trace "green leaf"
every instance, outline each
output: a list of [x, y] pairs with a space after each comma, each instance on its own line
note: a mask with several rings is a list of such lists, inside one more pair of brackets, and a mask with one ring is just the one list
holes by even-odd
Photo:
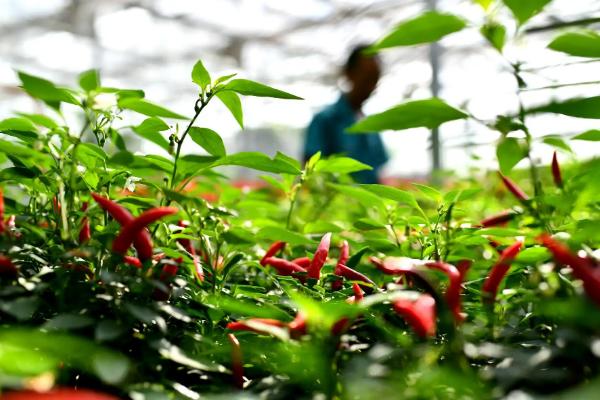
[[335, 158], [323, 159], [319, 160], [315, 167], [315, 171], [320, 172], [338, 173], [345, 174], [365, 170], [370, 170], [373, 168], [366, 164], [360, 162], [354, 159], [347, 157], [333, 157]]
[[444, 196], [444, 201], [448, 203], [454, 203], [472, 198], [480, 192], [481, 192], [481, 188], [473, 188], [471, 189], [458, 189], [447, 192]]
[[118, 104], [120, 108], [132, 110], [144, 115], [152, 117], [160, 117], [176, 119], [187, 119], [183, 116], [160, 106], [147, 101], [143, 99], [129, 97], [124, 99], [119, 99]]
[[302, 98], [286, 92], [268, 86], [257, 82], [245, 79], [234, 79], [226, 84], [223, 88], [223, 90], [229, 90], [247, 96], [268, 97], [284, 99], [293, 99], [302, 100]]
[[538, 246], [536, 247], [532, 247], [526, 248], [519, 252], [516, 258], [516, 261], [521, 263], [534, 264], [550, 259], [550, 252], [544, 247]]
[[211, 78], [209, 73], [203, 64], [201, 60], [198, 60], [194, 66], [192, 72], [191, 76], [193, 82], [199, 85], [202, 90], [205, 90], [207, 86], [211, 83]]
[[526, 155], [519, 142], [516, 138], [504, 138], [498, 145], [496, 150], [496, 154], [499, 162], [500, 170], [503, 174], [508, 174], [516, 164], [523, 159]]
[[217, 87], [218, 85], [227, 81], [237, 75], [237, 73], [232, 73], [234, 74], [230, 74], [218, 77], [213, 83], [213, 89]]
[[284, 161], [270, 158], [265, 154], [257, 152], [242, 152], [230, 155], [229, 155], [218, 160], [213, 166], [226, 165], [235, 165], [254, 169], [267, 172], [278, 173], [285, 173], [295, 175], [299, 175], [301, 171], [288, 163]]
[[414, 208], [420, 208], [413, 194], [409, 192], [395, 188], [390, 186], [378, 184], [362, 184], [359, 186], [365, 189], [378, 196], [401, 203], [408, 205]]
[[359, 121], [347, 130], [347, 132], [354, 133], [376, 132], [389, 129], [394, 130], [402, 130], [411, 128], [424, 127], [432, 129], [446, 122], [458, 119], [468, 118], [467, 114], [448, 105], [438, 98], [431, 98], [431, 99], [411, 101], [401, 104], [381, 113], [369, 116]]
[[594, 129], [593, 130], [589, 130], [573, 137], [572, 140], [596, 141], [600, 141], [600, 130]]
[[87, 92], [97, 89], [100, 85], [100, 77], [98, 69], [92, 69], [79, 74], [79, 86]]
[[466, 26], [466, 22], [462, 19], [452, 14], [441, 13], [433, 11], [429, 11], [415, 18], [402, 22], [391, 32], [371, 47], [371, 51], [400, 46], [407, 46], [437, 41], [447, 35], [461, 30]]
[[281, 152], [277, 151], [277, 152], [274, 158], [276, 160], [282, 161], [287, 163], [299, 170], [302, 168], [300, 162], [296, 159]]
[[311, 240], [300, 234], [289, 230], [284, 228], [273, 226], [268, 226], [263, 228], [257, 233], [257, 237], [260, 239], [274, 240], [273, 241], [277, 240], [286, 242], [292, 245], [310, 245], [314, 244]]
[[76, 105], [80, 105], [79, 101], [68, 91], [57, 87], [51, 82], [45, 79], [30, 75], [23, 72], [18, 72], [19, 79], [21, 80], [23, 89], [31, 96], [42, 100], [56, 107], [56, 103], [64, 102]]
[[503, 0], [504, 4], [509, 8], [521, 26], [531, 18], [541, 12], [546, 5], [553, 0]]
[[243, 111], [241, 101], [239, 97], [235, 92], [229, 91], [221, 91], [216, 93], [216, 95], [223, 104], [227, 107], [238, 123], [241, 128], [244, 129], [243, 120]]
[[141, 137], [146, 139], [156, 144], [168, 152], [170, 150], [168, 141], [160, 132], [164, 131], [169, 129], [169, 127], [165, 122], [160, 119], [156, 117], [152, 117], [145, 120], [138, 126], [132, 128], [133, 131]]
[[193, 141], [199, 145], [207, 151], [211, 155], [219, 157], [222, 157], [226, 155], [226, 151], [222, 139], [217, 132], [207, 128], [191, 127], [189, 133], [189, 134]]
[[33, 123], [29, 119], [23, 118], [8, 118], [0, 121], [0, 132], [3, 132], [11, 130], [17, 131], [32, 132], [37, 132], [37, 129]]
[[413, 183], [412, 185], [415, 187], [420, 191], [426, 196], [435, 201], [438, 202], [443, 199], [442, 198], [442, 194], [436, 189], [432, 187], [425, 185]]
[[480, 32], [497, 51], [502, 52], [505, 43], [506, 35], [506, 31], [505, 27], [501, 24], [493, 21], [490, 21], [481, 27]]
[[45, 127], [49, 129], [53, 129], [59, 126], [58, 125], [58, 124], [51, 118], [41, 114], [35, 114], [19, 113], [19, 115], [30, 120], [31, 121], [36, 125]]
[[303, 230], [304, 233], [313, 234], [324, 234], [330, 232], [335, 233], [342, 232], [343, 228], [333, 223], [319, 220], [318, 221], [306, 223]]
[[562, 138], [554, 136], [547, 136], [543, 138], [543, 143], [566, 151], [568, 152], [572, 152], [571, 148]]
[[600, 34], [591, 30], [582, 30], [563, 33], [554, 38], [552, 42], [547, 46], [553, 50], [563, 52], [573, 56], [598, 58], [600, 55]]
[[331, 187], [337, 191], [343, 194], [360, 202], [364, 206], [369, 208], [375, 206], [381, 209], [384, 209], [384, 204], [381, 198], [362, 187], [358, 186], [354, 186], [337, 184], [327, 184]]
[[600, 119], [600, 96], [595, 96], [593, 97], [572, 99], [561, 102], [555, 102], [528, 110], [527, 113], [531, 114], [535, 113], [544, 112], [556, 113], [579, 118]]
[[142, 157], [140, 156], [135, 156], [138, 160], [146, 162], [166, 172], [170, 172], [173, 170], [174, 162], [164, 157], [157, 155], [147, 155]]
[[363, 230], [371, 230], [386, 229], [385, 225], [371, 218], [359, 218], [359, 219], [355, 221], [353, 225], [356, 229]]

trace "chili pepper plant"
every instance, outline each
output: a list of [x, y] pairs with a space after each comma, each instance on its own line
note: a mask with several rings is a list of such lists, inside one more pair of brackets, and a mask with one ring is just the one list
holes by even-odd
[[[221, 101], [243, 128], [242, 98], [255, 95], [297, 102], [298, 96], [234, 75], [213, 77], [199, 60], [190, 75], [199, 90], [184, 116], [147, 100], [143, 91], [103, 86], [98, 70], [81, 73], [77, 87], [68, 87], [18, 71], [22, 89], [41, 104], [44, 114], [18, 113], [0, 122], [1, 191], [0, 196], [0, 387], [5, 398], [198, 399], [202, 398], [335, 399], [407, 398], [414, 399], [554, 398], [555, 393], [571, 398], [595, 398], [600, 390], [600, 268], [598, 259], [600, 211], [600, 165], [597, 159], [577, 160], [567, 140], [532, 133], [527, 125], [530, 114], [556, 113], [581, 118], [600, 119], [600, 97], [568, 99], [528, 108], [521, 99], [529, 78], [520, 61], [503, 53], [505, 43], [524, 40], [526, 23], [550, 1], [481, 1], [483, 26], [448, 13], [428, 12], [404, 22], [366, 51], [374, 52], [431, 42], [463, 29], [488, 40], [497, 57], [512, 69], [515, 80], [515, 110], [489, 122], [437, 98], [409, 101], [359, 121], [350, 131], [401, 130], [416, 127], [433, 128], [451, 120], [470, 119], [484, 125], [497, 141], [498, 171], [475, 170], [470, 177], [450, 177], [443, 186], [415, 184], [402, 188], [353, 182], [352, 173], [370, 167], [342, 155], [322, 157], [317, 153], [304, 164], [280, 152], [272, 157], [258, 152], [228, 153], [219, 134], [203, 125], [202, 110]], [[571, 56], [598, 57], [599, 35], [589, 29], [561, 32], [548, 46]], [[250, 188], [232, 184], [219, 168], [229, 164], [264, 171], [263, 184]], [[131, 151], [132, 137], [159, 145], [162, 154], [142, 154]], [[554, 145], [560, 154], [540, 163], [532, 155], [533, 147]], [[598, 131], [593, 129], [570, 140], [598, 141]]]

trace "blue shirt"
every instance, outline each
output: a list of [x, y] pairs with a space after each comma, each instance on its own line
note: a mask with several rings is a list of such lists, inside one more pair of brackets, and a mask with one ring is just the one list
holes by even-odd
[[363, 183], [376, 183], [378, 170], [388, 159], [380, 134], [374, 133], [362, 134], [348, 133], [344, 131], [357, 121], [357, 115], [343, 93], [336, 103], [329, 106], [314, 116], [307, 130], [304, 152], [305, 160], [320, 150], [323, 156], [328, 156], [334, 154], [343, 154], [371, 166], [373, 170], [362, 171], [352, 174], [357, 181]]

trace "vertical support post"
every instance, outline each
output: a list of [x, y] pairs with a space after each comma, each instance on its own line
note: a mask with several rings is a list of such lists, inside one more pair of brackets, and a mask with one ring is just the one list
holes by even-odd
[[[433, 97], [439, 96], [440, 88], [439, 76], [440, 62], [440, 55], [441, 49], [439, 43], [434, 42], [429, 45], [429, 60], [432, 74], [430, 88]], [[431, 175], [434, 176], [436, 172], [442, 168], [442, 164], [440, 146], [439, 128], [434, 128], [431, 132], [431, 145], [432, 167]], [[428, 9], [432, 11], [436, 11], [437, 0], [426, 0]]]

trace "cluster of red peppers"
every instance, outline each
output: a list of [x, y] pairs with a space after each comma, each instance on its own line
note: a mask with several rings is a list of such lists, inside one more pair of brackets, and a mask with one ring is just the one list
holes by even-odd
[[[142, 213], [136, 218], [125, 208], [117, 203], [95, 193], [91, 193], [94, 200], [118, 222], [122, 226], [121, 230], [113, 242], [112, 247], [113, 252], [120, 255], [125, 256], [129, 248], [133, 245], [137, 252], [137, 257], [141, 263], [151, 259], [153, 255], [153, 245], [150, 233], [147, 229], [148, 225], [166, 216], [178, 213], [178, 209], [173, 207], [158, 207], [152, 208]], [[138, 264], [133, 258], [127, 259], [133, 264]]]

